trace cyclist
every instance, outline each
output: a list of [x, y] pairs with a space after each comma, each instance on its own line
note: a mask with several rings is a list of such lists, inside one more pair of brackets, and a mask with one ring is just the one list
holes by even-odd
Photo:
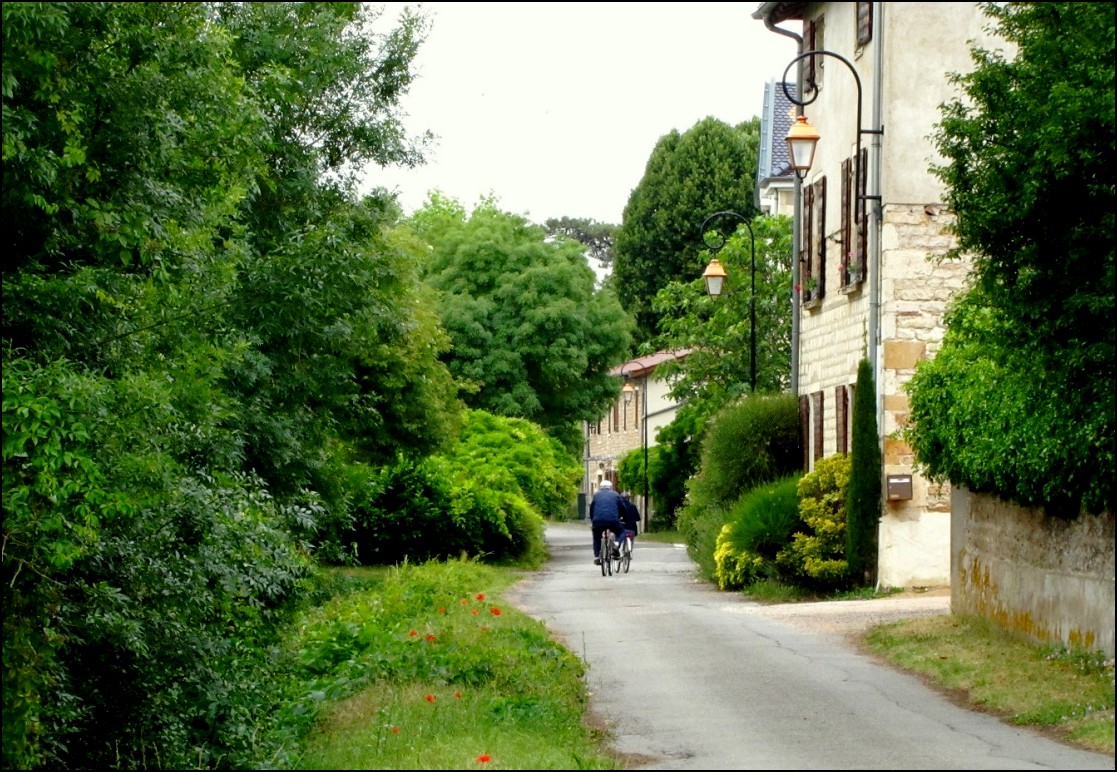
[[618, 537], [618, 541], [622, 538], [626, 536], [634, 539], [637, 534], [640, 520], [640, 514], [638, 509], [631, 499], [631, 495], [627, 492], [621, 493], [622, 507], [620, 518], [625, 529], [623, 535]]
[[[614, 535], [623, 533], [623, 528], [620, 517], [623, 508], [621, 497], [612, 488], [611, 480], [606, 479], [601, 481], [599, 489], [594, 495], [589, 508], [589, 515], [591, 523], [593, 542], [594, 564], [600, 566], [602, 545], [602, 534], [608, 528]], [[609, 547], [615, 550], [615, 543]]]

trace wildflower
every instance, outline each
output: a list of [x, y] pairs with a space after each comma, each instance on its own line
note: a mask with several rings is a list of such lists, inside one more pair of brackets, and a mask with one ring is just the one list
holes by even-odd
[[478, 614], [478, 610], [476, 609], [471, 610], [471, 612], [472, 615], [476, 615]]
[[468, 604], [468, 599], [461, 599], [460, 604], [464, 606]]
[[476, 600], [482, 602], [485, 600], [485, 595], [482, 593], [478, 593], [476, 596]]
[[446, 614], [446, 610], [443, 606], [438, 609], [438, 613], [441, 614]]
[[426, 638], [427, 642], [432, 643], [434, 643], [437, 637], [433, 634], [427, 634]]
[[413, 629], [412, 628], [409, 632], [409, 636], [412, 637], [416, 637], [418, 634], [417, 630]]
[[484, 632], [488, 632], [489, 631], [489, 627], [487, 625], [483, 625], [480, 629]]
[[494, 607], [491, 610], [492, 615], [496, 616], [500, 616], [501, 612], [500, 608]]
[[424, 697], [428, 703], [434, 703], [436, 698], [433, 694], [428, 694]]
[[392, 726], [390, 727], [390, 731], [394, 734], [398, 734], [400, 730], [398, 726]]
[[463, 695], [460, 691], [456, 691], [454, 694], [455, 699], [456, 698], [461, 699]]
[[480, 763], [488, 763], [491, 759], [491, 755], [487, 754], [483, 754], [476, 757], [476, 761]]

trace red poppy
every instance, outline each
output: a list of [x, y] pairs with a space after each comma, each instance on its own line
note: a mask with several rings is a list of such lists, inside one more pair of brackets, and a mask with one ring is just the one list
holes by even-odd
[[488, 763], [491, 759], [491, 755], [487, 754], [483, 754], [476, 757], [477, 762], [482, 763]]
[[461, 599], [460, 604], [464, 606], [468, 604], [468, 599]]
[[430, 703], [434, 703], [436, 698], [433, 694], [427, 694], [425, 697], [426, 701]]
[[476, 609], [471, 610], [471, 612], [472, 615], [476, 615], [478, 614], [478, 610]]
[[494, 616], [498, 616], [501, 614], [501, 610], [497, 607], [493, 607], [492, 609], [491, 607], [491, 612]]
[[431, 643], [435, 642], [436, 638], [437, 637], [433, 634], [429, 634], [426, 636], [426, 640]]
[[418, 633], [415, 629], [411, 629], [409, 632], [409, 636], [414, 637], [418, 635]]
[[391, 732], [394, 734], [398, 734], [399, 730], [398, 726], [391, 726]]
[[486, 596], [482, 593], [478, 593], [476, 596], [476, 600], [480, 601], [484, 601]]
[[438, 610], [439, 615], [440, 614], [444, 614], [446, 613], [446, 609], [444, 607], [440, 607]]
[[455, 699], [456, 698], [461, 699], [463, 695], [460, 691], [456, 691], [454, 694]]

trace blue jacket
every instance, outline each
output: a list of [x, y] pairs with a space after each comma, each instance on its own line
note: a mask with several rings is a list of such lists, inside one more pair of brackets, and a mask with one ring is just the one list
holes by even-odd
[[598, 522], [619, 523], [623, 507], [622, 499], [618, 493], [611, 489], [602, 489], [596, 492], [589, 507], [589, 515], [592, 522]]

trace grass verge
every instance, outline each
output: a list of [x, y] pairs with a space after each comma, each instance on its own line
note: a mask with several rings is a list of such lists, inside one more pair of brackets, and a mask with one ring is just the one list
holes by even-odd
[[520, 571], [463, 560], [350, 573], [350, 589], [305, 615], [289, 644], [300, 665], [302, 699], [292, 700], [291, 717], [312, 714], [314, 720], [295, 769], [621, 769], [608, 749], [608, 739], [584, 721], [587, 705], [584, 665], [575, 655], [553, 642], [543, 624], [502, 603], [501, 592], [520, 577]]
[[983, 618], [943, 615], [888, 623], [869, 630], [862, 639], [868, 649], [894, 666], [916, 674], [969, 709], [986, 711], [1016, 725], [1032, 727], [1068, 744], [1103, 753], [1114, 754], [1114, 662], [1099, 654], [1042, 647], [999, 628]]

